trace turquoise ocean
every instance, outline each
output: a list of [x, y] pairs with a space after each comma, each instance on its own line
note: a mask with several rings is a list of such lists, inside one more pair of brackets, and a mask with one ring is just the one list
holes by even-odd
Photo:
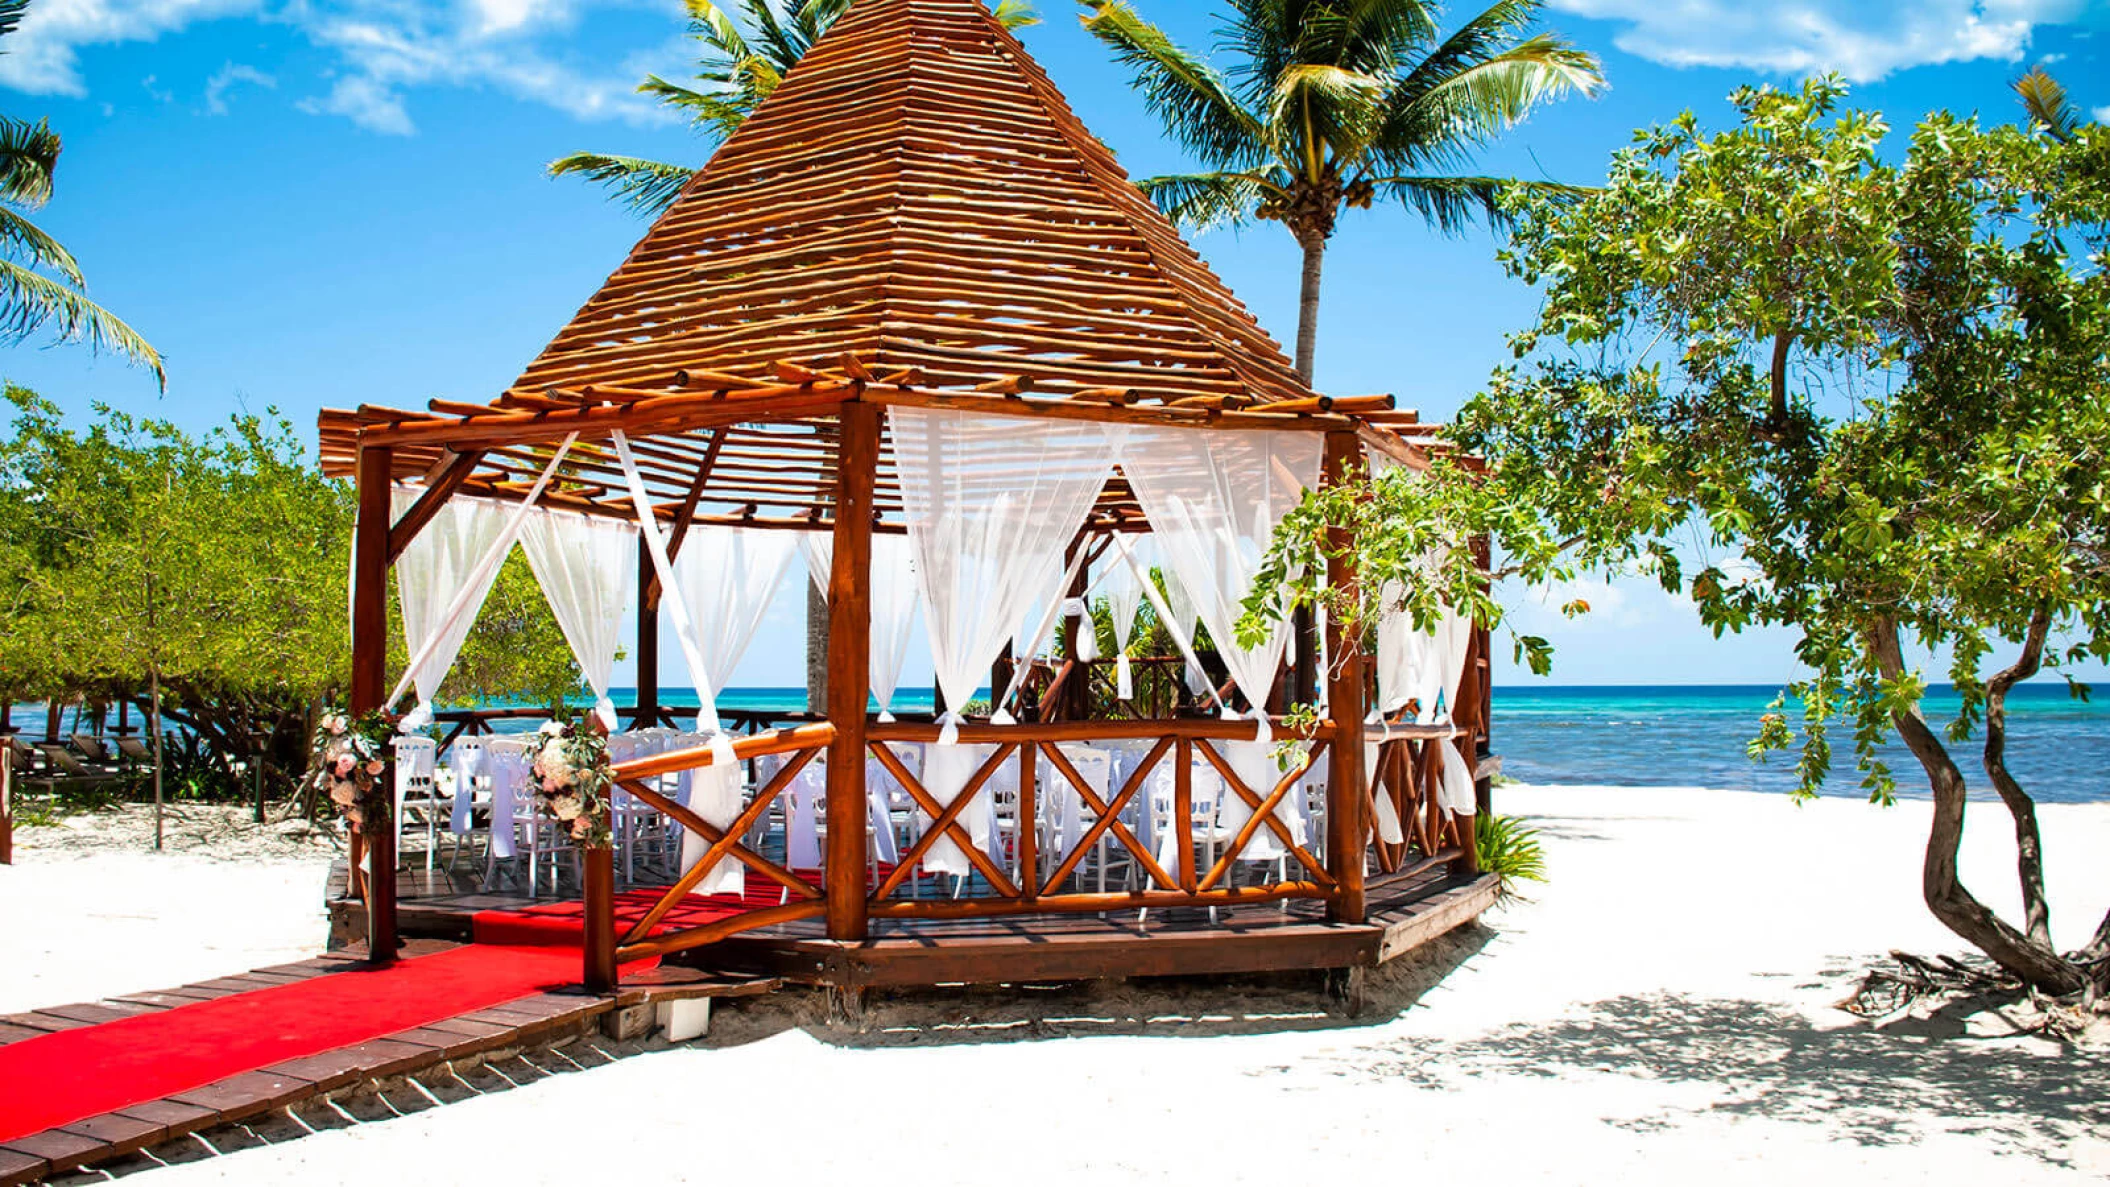
[[[1497, 686], [1492, 740], [1508, 776], [1523, 782], [1696, 787], [1784, 792], [1793, 786], [1794, 752], [1779, 753], [1763, 764], [1745, 758], [1745, 745], [1779, 691], [1772, 686]], [[2010, 765], [2036, 798], [2046, 802], [2110, 802], [2110, 703], [2074, 701], [2062, 683], [2039, 682], [2020, 687], [2010, 698]], [[719, 700], [725, 710], [790, 711], [804, 707], [803, 689], [735, 687]], [[1864, 796], [1852, 759], [1850, 726], [1835, 727], [1837, 752], [1827, 795]], [[1896, 774], [1902, 796], [1924, 797], [1917, 765], [1902, 748], [1892, 744], [1879, 752]], [[1977, 794], [1992, 798], [1978, 762], [1980, 740], [1951, 747]], [[1939, 727], [1953, 715], [1958, 703], [1951, 689], [1935, 687], [1925, 709]], [[927, 689], [901, 689], [893, 704], [898, 711], [929, 711], [933, 697]], [[35, 706], [15, 706], [12, 720], [32, 736], [41, 735], [44, 715]], [[661, 699], [670, 707], [695, 706], [693, 690], [668, 689]], [[629, 704], [634, 690], [616, 689], [615, 700]]]

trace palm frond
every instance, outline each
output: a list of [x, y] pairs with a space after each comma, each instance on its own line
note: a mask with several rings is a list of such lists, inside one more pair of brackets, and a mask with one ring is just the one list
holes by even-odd
[[1321, 181], [1326, 164], [1326, 149], [1331, 148], [1335, 158], [1354, 160], [1362, 155], [1367, 144], [1384, 122], [1387, 83], [1383, 78], [1334, 66], [1303, 64], [1287, 68], [1278, 78], [1275, 91], [1270, 97], [1269, 122], [1288, 133], [1286, 138], [1304, 151], [1293, 153], [1300, 161], [1308, 181]]
[[1424, 0], [1344, 0], [1340, 5], [1344, 37], [1341, 64], [1374, 73], [1395, 71], [1403, 64], [1399, 59], [1403, 47], [1423, 45], [1433, 40], [1437, 34], [1436, 11]]
[[1388, 99], [1384, 128], [1376, 138], [1376, 154], [1386, 168], [1398, 171], [1422, 169], [1434, 164], [1454, 165], [1473, 149], [1524, 119], [1541, 103], [1573, 94], [1594, 95], [1604, 83], [1595, 57], [1550, 34], [1542, 34], [1480, 55], [1488, 43], [1480, 42], [1470, 60], [1452, 55], [1443, 71], [1430, 68], [1433, 55], [1410, 74]]
[[0, 116], [0, 200], [35, 208], [48, 200], [52, 193], [56, 165], [61, 149], [61, 140], [45, 120], [32, 122]]
[[1179, 225], [1197, 233], [1223, 227], [1235, 227], [1250, 224], [1262, 202], [1281, 193], [1279, 187], [1255, 173], [1221, 172], [1159, 176], [1141, 179], [1136, 184], [1166, 216]]
[[691, 168], [630, 156], [577, 152], [551, 162], [546, 169], [551, 177], [578, 175], [608, 188], [614, 196], [639, 213], [654, 216], [671, 205], [696, 171]]
[[737, 60], [752, 54], [737, 24], [711, 0], [685, 0], [691, 23], [691, 34], [727, 59]]
[[85, 282], [77, 262], [67, 249], [21, 214], [0, 205], [0, 247], [27, 256], [32, 264], [58, 272], [68, 283], [80, 288]]
[[685, 114], [692, 126], [718, 139], [728, 137], [745, 118], [746, 108], [737, 94], [721, 89], [706, 91], [664, 79], [657, 75], [649, 75], [637, 88], [639, 93], [652, 96], [664, 104]]
[[1165, 33], [1139, 16], [1124, 0], [1090, 0], [1090, 12], [1081, 18], [1084, 28], [1113, 50], [1117, 59], [1130, 69], [1136, 87], [1176, 141], [1210, 165], [1233, 168], [1249, 167], [1263, 159], [1276, 140], [1268, 127], [1233, 96], [1225, 79], [1203, 60], [1174, 43]]
[[2069, 144], [2077, 135], [2080, 125], [2080, 116], [2063, 86], [2041, 65], [2037, 65], [2011, 84], [2032, 122], [2040, 126], [2053, 140]]
[[1398, 200], [1434, 228], [1447, 235], [1458, 234], [1474, 225], [1476, 217], [1484, 217], [1490, 225], [1501, 227], [1508, 222], [1500, 204], [1503, 195], [1510, 187], [1534, 184], [1486, 176], [1404, 176], [1372, 179], [1371, 184], [1378, 194]]
[[115, 352], [152, 371], [160, 388], [167, 389], [162, 357], [140, 334], [78, 290], [17, 262], [0, 258], [0, 341], [19, 343], [50, 326], [59, 342], [81, 342], [97, 353]]
[[0, 0], [0, 38], [16, 31], [27, 12], [29, 0]]
[[1005, 29], [1014, 31], [1042, 24], [1042, 19], [1030, 0], [1001, 0], [994, 8], [993, 16]]

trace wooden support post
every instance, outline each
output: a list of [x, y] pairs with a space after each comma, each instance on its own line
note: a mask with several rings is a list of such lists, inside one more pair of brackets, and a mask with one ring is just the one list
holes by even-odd
[[637, 583], [638, 590], [636, 654], [636, 715], [633, 720], [633, 729], [644, 729], [659, 726], [660, 664], [659, 597], [657, 578], [648, 545], [640, 538]]
[[867, 701], [869, 693], [870, 575], [873, 527], [873, 494], [880, 440], [880, 408], [875, 404], [852, 402], [842, 405], [829, 608], [827, 715], [836, 732], [828, 752], [826, 817], [828, 829], [825, 863], [827, 935], [834, 940], [862, 940], [867, 933], [867, 854], [865, 772]]
[[[391, 490], [393, 457], [390, 447], [361, 447], [357, 462], [357, 522], [354, 544], [351, 650], [352, 660], [349, 708], [355, 716], [385, 708], [388, 609], [387, 586], [389, 540], [392, 523]], [[393, 961], [397, 949], [395, 829], [388, 795], [380, 797], [384, 809], [366, 822], [369, 874], [365, 882], [370, 960], [381, 963]]]
[[601, 994], [613, 992], [617, 985], [613, 857], [613, 849], [603, 846], [587, 848], [583, 855], [584, 987], [588, 993]]
[[[1339, 888], [1329, 903], [1329, 919], [1360, 924], [1365, 918], [1364, 864], [1368, 833], [1363, 738], [1366, 694], [1361, 640], [1329, 615], [1327, 635], [1329, 661], [1326, 672], [1328, 714], [1334, 724], [1334, 736], [1328, 749], [1327, 828], [1327, 865]], [[1325, 482], [1333, 484], [1356, 480], [1363, 467], [1361, 444], [1354, 432], [1328, 432], [1325, 444]], [[1327, 584], [1335, 589], [1352, 589], [1357, 579], [1353, 561], [1338, 554], [1328, 562]], [[1346, 529], [1336, 528], [1329, 531], [1329, 550], [1339, 553], [1354, 545], [1353, 535]]]
[[0, 865], [12, 865], [13, 823], [12, 806], [13, 770], [16, 760], [11, 732], [0, 730]]

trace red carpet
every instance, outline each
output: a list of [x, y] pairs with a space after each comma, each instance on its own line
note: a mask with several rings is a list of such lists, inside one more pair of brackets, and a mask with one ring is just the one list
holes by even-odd
[[473, 945], [399, 962], [385, 969], [358, 969], [0, 1045], [0, 1141], [6, 1141], [139, 1103], [168, 1097], [226, 1077], [374, 1039], [504, 1003], [544, 989], [578, 983], [582, 973], [577, 949]]
[[[518, 909], [481, 911], [473, 917], [475, 943], [526, 946], [549, 945], [583, 946], [583, 905], [579, 900], [556, 901]], [[783, 888], [765, 878], [749, 873], [743, 895], [687, 896], [652, 929], [653, 936], [713, 923], [746, 912], [777, 906], [785, 901]], [[638, 888], [615, 895], [616, 934], [619, 939], [652, 908], [667, 888]], [[822, 877], [819, 870], [796, 870], [796, 875], [818, 885]], [[877, 876], [883, 880], [893, 867], [882, 863]]]

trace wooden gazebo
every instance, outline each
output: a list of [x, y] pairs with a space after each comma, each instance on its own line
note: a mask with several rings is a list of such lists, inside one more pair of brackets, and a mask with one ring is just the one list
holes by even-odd
[[[559, 441], [576, 436], [543, 505], [620, 519], [638, 516], [610, 439], [627, 437], [669, 551], [701, 524], [832, 533], [827, 715], [740, 739], [739, 758], [784, 753], [789, 769], [826, 755], [826, 857], [818, 878], [752, 851], [745, 840], [782, 788], [783, 776], [757, 788], [738, 822], [718, 829], [646, 785], [648, 777], [713, 761], [706, 750], [657, 755], [622, 768], [634, 791], [782, 891], [782, 904], [671, 932], [664, 923], [689, 887], [677, 881], [649, 915], [617, 931], [605, 854], [589, 856], [585, 899], [588, 983], [610, 984], [618, 956], [689, 954], [858, 990], [867, 985], [1369, 965], [1474, 916], [1492, 900], [1492, 882], [1475, 871], [1470, 820], [1438, 806], [1442, 746], [1478, 763], [1486, 738], [1486, 642], [1478, 636], [1447, 722], [1385, 729], [1374, 784], [1407, 826], [1396, 844], [1372, 835], [1367, 676], [1360, 639], [1328, 638], [1323, 720], [1308, 759], [1326, 774], [1325, 838], [1299, 845], [1273, 814], [1304, 769], [1256, 786], [1221, 758], [1224, 741], [1252, 737], [1253, 722], [1206, 715], [1091, 721], [1057, 697], [1036, 722], [963, 725], [960, 740], [996, 748], [962, 795], [940, 803], [899, 760], [896, 747], [938, 739], [935, 720], [872, 721], [866, 709], [869, 568], [874, 534], [906, 531], [903, 487], [883, 422], [892, 409], [942, 410], [1033, 423], [1083, 421], [1232, 434], [1268, 430], [1320, 435], [1329, 482], [1377, 457], [1420, 468], [1436, 445], [1428, 428], [1381, 396], [1329, 399], [1312, 392], [1253, 318], [1132, 184], [1017, 41], [975, 0], [859, 0], [653, 226], [616, 271], [510, 388], [488, 405], [435, 400], [426, 412], [370, 407], [321, 415], [321, 454], [326, 472], [357, 480], [352, 707], [375, 709], [387, 695], [387, 571], [449, 498], [523, 499]], [[1150, 738], [1150, 763], [1171, 762], [1182, 798], [1194, 763], [1215, 767], [1252, 814], [1214, 869], [1197, 863], [1191, 843], [1167, 869], [1120, 822], [1147, 772], [1100, 797], [1068, 766], [1058, 742]], [[1150, 876], [1139, 888], [1092, 893], [1073, 878], [1077, 855], [1039, 855], [1029, 827], [1008, 860], [995, 860], [958, 829], [960, 807], [1004, 763], [1017, 763], [1021, 815], [1032, 819], [1041, 758], [1087, 797], [1092, 843], [1112, 836]], [[867, 755], [906, 786], [929, 821], [925, 842], [875, 880], [865, 845]], [[980, 874], [975, 895], [906, 898], [902, 883], [933, 838], [957, 840]], [[656, 568], [639, 559], [638, 721], [659, 719]], [[1078, 537], [1152, 530], [1138, 493], [1117, 469], [1089, 508]], [[374, 951], [387, 953], [399, 929], [396, 859], [377, 841], [365, 892]], [[1284, 875], [1239, 888], [1223, 875], [1261, 829], [1282, 834]], [[417, 927], [443, 928], [448, 902], [403, 900]], [[406, 514], [391, 510], [396, 484], [422, 490]], [[1297, 639], [1308, 671], [1316, 644]]]

